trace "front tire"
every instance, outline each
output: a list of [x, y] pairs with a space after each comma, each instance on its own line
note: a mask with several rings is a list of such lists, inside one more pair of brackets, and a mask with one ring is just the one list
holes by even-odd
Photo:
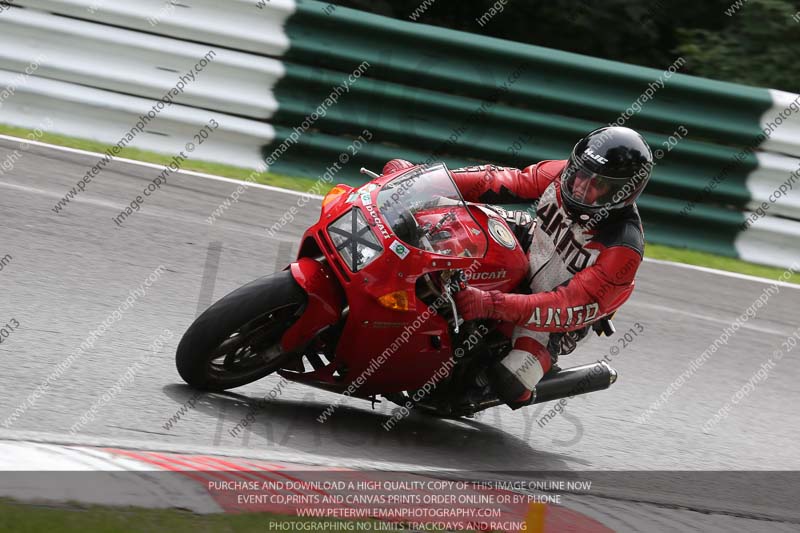
[[215, 303], [199, 316], [188, 329], [179, 343], [176, 354], [176, 366], [181, 377], [192, 387], [203, 390], [220, 391], [242, 386], [267, 376], [282, 367], [294, 354], [281, 352], [280, 340], [284, 333], [301, 315], [307, 303], [307, 296], [289, 271], [283, 271], [254, 281], [230, 293]]

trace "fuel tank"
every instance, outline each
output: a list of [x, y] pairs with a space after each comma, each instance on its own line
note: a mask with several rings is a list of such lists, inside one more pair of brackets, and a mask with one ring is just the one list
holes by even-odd
[[480, 268], [472, 272], [467, 273], [469, 284], [483, 290], [499, 290], [505, 292], [510, 292], [517, 288], [527, 277], [529, 269], [529, 261], [527, 255], [517, 240], [513, 232], [502, 217], [487, 207], [471, 204], [469, 208], [471, 213], [478, 223], [486, 230], [487, 238], [487, 251], [480, 263]]

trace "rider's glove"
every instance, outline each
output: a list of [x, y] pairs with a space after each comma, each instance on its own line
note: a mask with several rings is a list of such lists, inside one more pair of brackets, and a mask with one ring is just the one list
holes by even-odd
[[502, 293], [498, 291], [484, 291], [473, 287], [469, 286], [455, 294], [455, 300], [459, 311], [465, 320], [473, 320], [483, 318], [500, 319], [497, 313], [498, 305], [498, 296], [502, 297]]
[[415, 166], [414, 164], [406, 160], [400, 159], [393, 159], [386, 163], [384, 167], [382, 173], [384, 175], [393, 173], [404, 169], [411, 168]]

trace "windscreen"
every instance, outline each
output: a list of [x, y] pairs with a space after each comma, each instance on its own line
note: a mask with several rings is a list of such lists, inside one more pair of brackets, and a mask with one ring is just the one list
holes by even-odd
[[445, 164], [440, 163], [433, 165], [418, 167], [403, 174], [383, 186], [376, 200], [381, 213], [397, 237], [409, 246], [438, 254], [462, 257], [482, 257], [487, 251], [487, 238], [485, 232], [475, 220], [460, 195]]

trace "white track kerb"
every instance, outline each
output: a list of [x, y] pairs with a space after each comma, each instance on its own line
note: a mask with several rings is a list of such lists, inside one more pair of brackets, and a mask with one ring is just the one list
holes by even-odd
[[752, 199], [748, 207], [753, 211], [744, 213], [750, 227], [742, 228], [734, 244], [740, 257], [744, 260], [786, 267], [800, 260], [800, 248], [797, 244], [800, 237], [800, 95], [782, 91], [768, 90], [774, 105], [762, 115], [759, 126], [766, 138], [756, 153], [758, 167], [747, 177], [747, 186]]

